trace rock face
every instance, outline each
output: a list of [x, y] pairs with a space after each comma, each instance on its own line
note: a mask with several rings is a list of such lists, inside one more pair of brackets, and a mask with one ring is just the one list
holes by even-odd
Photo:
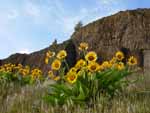
[[150, 67], [150, 50], [145, 50], [144, 53], [144, 66], [145, 72], [149, 73], [146, 71], [149, 71]]
[[46, 72], [50, 67], [44, 65], [44, 60], [45, 54], [47, 50], [55, 50], [56, 52], [60, 50], [61, 49], [66, 49], [68, 53], [67, 61], [71, 67], [79, 57], [77, 50], [78, 48], [79, 43], [84, 41], [85, 42], [89, 43], [89, 50], [93, 50], [97, 52], [100, 57], [99, 62], [103, 60], [109, 59], [113, 56], [116, 51], [120, 50], [128, 57], [129, 55], [133, 55], [137, 56], [139, 62], [139, 66], [144, 67], [145, 67], [144, 61], [144, 57], [146, 57], [145, 59], [149, 59], [146, 54], [145, 50], [150, 50], [150, 9], [138, 9], [136, 10], [132, 10], [122, 11], [114, 15], [97, 20], [83, 27], [77, 31], [73, 33], [70, 39], [56, 46], [52, 45], [49, 47], [37, 52], [32, 53], [28, 55], [24, 54], [15, 54], [6, 59], [0, 61], [0, 64], [8, 63], [9, 62], [17, 64], [17, 63], [21, 63], [24, 65], [29, 65], [34, 68], [34, 67], [38, 67], [42, 69], [42, 70]]
[[72, 40], [68, 40], [62, 43], [63, 44], [58, 44], [52, 45], [42, 50], [29, 54], [20, 54], [18, 53], [14, 54], [7, 58], [2, 60], [0, 60], [0, 65], [2, 65], [8, 63], [19, 64], [19, 63], [23, 65], [28, 65], [32, 68], [37, 68], [41, 69], [45, 73], [50, 69], [50, 65], [46, 65], [44, 62], [46, 52], [49, 50], [57, 52], [62, 49], [65, 49], [67, 51], [68, 55], [66, 60], [67, 60], [69, 66], [72, 67], [75, 63], [76, 55], [76, 51], [74, 43], [73, 44]]

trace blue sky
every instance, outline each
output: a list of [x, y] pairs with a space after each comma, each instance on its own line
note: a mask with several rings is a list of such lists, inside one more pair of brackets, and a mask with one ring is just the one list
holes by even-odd
[[28, 53], [42, 49], [48, 46], [56, 39], [61, 42], [69, 38], [72, 33], [73, 33], [75, 24], [81, 20], [84, 25], [95, 20], [115, 13], [119, 11], [123, 11], [128, 9], [145, 8], [150, 8], [150, 0], [0, 0], [0, 42], [1, 40], [0, 49], [0, 59], [5, 58], [12, 54], [17, 52], [22, 53]]

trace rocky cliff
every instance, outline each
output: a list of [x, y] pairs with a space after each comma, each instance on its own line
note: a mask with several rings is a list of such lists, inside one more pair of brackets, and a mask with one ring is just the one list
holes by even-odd
[[97, 20], [83, 27], [77, 31], [73, 33], [70, 39], [56, 46], [52, 45], [47, 48], [44, 49], [27, 55], [28, 54], [16, 54], [12, 55], [8, 58], [0, 61], [0, 64], [8, 63], [9, 62], [17, 64], [17, 63], [21, 63], [24, 65], [29, 65], [34, 68], [34, 67], [38, 67], [42, 69], [43, 71], [47, 71], [49, 68], [48, 66], [44, 65], [44, 60], [45, 54], [47, 50], [53, 50], [58, 51], [61, 49], [66, 49], [68, 53], [67, 61], [68, 61], [70, 66], [72, 66], [78, 57], [78, 51], [77, 53], [78, 44], [83, 41], [89, 43], [89, 50], [93, 50], [97, 52], [100, 57], [99, 60], [100, 61], [108, 59], [113, 56], [113, 54], [118, 50], [122, 50], [120, 51], [124, 52], [125, 56], [129, 56], [131, 54], [136, 55], [139, 61], [139, 64], [142, 68], [143, 64], [143, 51], [146, 50], [150, 50], [150, 9], [138, 9], [136, 10], [130, 10], [118, 12], [117, 14]]

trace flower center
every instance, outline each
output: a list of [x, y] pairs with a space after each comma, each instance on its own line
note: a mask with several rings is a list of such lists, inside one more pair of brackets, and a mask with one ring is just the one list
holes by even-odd
[[91, 62], [92, 60], [93, 62], [94, 58], [93, 56], [89, 56], [88, 58]]
[[66, 55], [62, 54], [59, 56], [63, 57]]
[[132, 59], [131, 62], [133, 64], [136, 62]]
[[55, 63], [55, 67], [58, 68], [59, 66], [59, 64], [57, 63]]
[[94, 64], [92, 67], [91, 65], [91, 70], [96, 70], [96, 66]]
[[72, 76], [71, 74], [70, 79], [72, 82], [75, 78], [75, 76], [73, 75]]
[[118, 55], [118, 58], [121, 59], [123, 57], [120, 55]]

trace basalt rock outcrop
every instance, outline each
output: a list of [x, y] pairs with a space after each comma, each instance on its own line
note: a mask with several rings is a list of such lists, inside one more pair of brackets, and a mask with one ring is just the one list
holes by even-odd
[[[50, 67], [45, 65], [44, 63], [44, 59], [46, 51], [49, 50], [59, 51], [61, 49], [66, 49], [68, 53], [67, 61], [71, 67], [79, 57], [78, 52], [78, 46], [80, 42], [85, 42], [89, 43], [89, 50], [93, 50], [97, 52], [100, 57], [99, 58], [99, 62], [109, 59], [113, 56], [116, 51], [120, 50], [125, 54], [126, 58], [130, 55], [134, 55], [137, 56], [138, 60], [139, 66], [144, 67], [144, 55], [146, 51], [146, 55], [146, 56], [150, 56], [148, 54], [150, 50], [150, 9], [138, 9], [136, 10], [132, 10], [122, 11], [108, 17], [105, 17], [88, 24], [88, 25], [84, 26], [72, 34], [71, 38], [68, 40], [60, 44], [54, 45], [49, 46], [49, 47], [44, 49], [27, 55], [28, 54], [15, 54], [11, 56], [6, 59], [0, 61], [0, 64], [8, 63], [9, 62], [17, 64], [17, 63], [21, 63], [24, 65], [30, 65], [32, 68], [37, 67], [41, 68], [42, 70], [46, 72]], [[150, 64], [146, 61], [146, 66]], [[145, 58], [148, 61], [150, 61], [149, 58]]]

